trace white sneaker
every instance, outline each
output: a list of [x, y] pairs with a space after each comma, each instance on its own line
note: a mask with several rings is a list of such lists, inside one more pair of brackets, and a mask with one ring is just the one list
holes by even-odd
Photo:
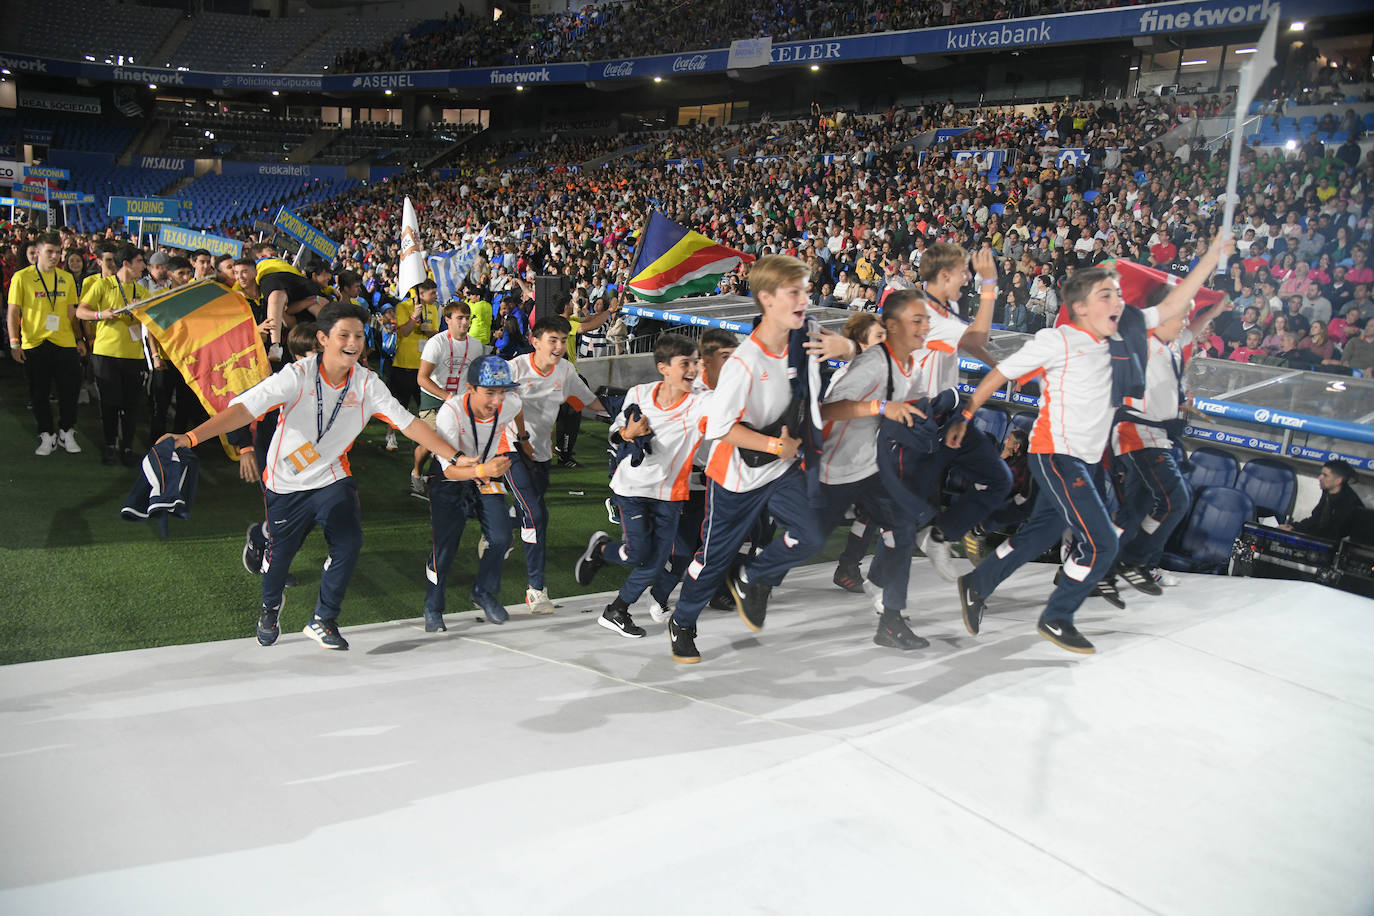
[[936, 540], [933, 535], [934, 527], [930, 526], [923, 530], [917, 545], [930, 561], [939, 575], [948, 581], [953, 582], [957, 580], [959, 576], [958, 572], [954, 565], [948, 543], [942, 540]]
[[666, 603], [660, 603], [651, 597], [649, 600], [649, 616], [653, 622], [662, 624], [667, 622], [672, 617], [672, 608]]
[[546, 615], [553, 614], [555, 609], [546, 589], [527, 588], [525, 602], [531, 614], [538, 615]]
[[74, 430], [62, 430], [58, 433], [56, 441], [57, 445], [63, 448], [68, 454], [78, 454], [82, 452], [82, 449], [76, 441], [75, 438]]
[[1168, 571], [1161, 568], [1153, 568], [1151, 572], [1156, 583], [1163, 587], [1174, 587], [1180, 585], [1180, 580]]
[[35, 450], [34, 454], [38, 456], [46, 456], [52, 453], [56, 445], [57, 441], [56, 435], [51, 433], [41, 433], [39, 445]]
[[872, 582], [865, 578], [862, 582], [863, 589], [866, 595], [871, 599], [875, 612], [879, 617], [884, 613], [883, 597], [883, 589]]
[[394, 451], [399, 449], [395, 431], [391, 431], [387, 433], [385, 441], [385, 448], [389, 451]]

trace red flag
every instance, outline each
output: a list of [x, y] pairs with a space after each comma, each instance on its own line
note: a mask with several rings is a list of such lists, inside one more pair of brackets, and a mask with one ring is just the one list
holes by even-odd
[[[1125, 260], [1107, 260], [1099, 266], [1116, 270], [1119, 276], [1121, 292], [1124, 302], [1138, 308], [1143, 308], [1146, 298], [1151, 291], [1163, 285], [1175, 286], [1180, 282], [1180, 278], [1164, 271]], [[1222, 292], [1204, 287], [1196, 293], [1189, 319], [1220, 301], [1225, 296]], [[1056, 327], [1069, 322], [1067, 304], [1062, 304], [1055, 323]]]

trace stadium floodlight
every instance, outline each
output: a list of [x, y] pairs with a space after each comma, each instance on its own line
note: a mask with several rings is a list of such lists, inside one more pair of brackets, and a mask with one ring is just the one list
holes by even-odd
[[1285, 149], [1290, 150], [1296, 149], [1297, 145], [1296, 140], [1291, 139], [1285, 142]]
[[1204, 65], [1208, 63], [1208, 61], [1204, 59], [1200, 60], [1185, 61], [1181, 62], [1180, 66], [1187, 66]]
[[811, 64], [810, 67], [811, 71], [816, 72], [814, 71], [819, 71], [820, 68], [818, 64]]
[[383, 92], [386, 96], [390, 96], [393, 94], [393, 90], [389, 89], [387, 89]]
[[654, 76], [653, 78], [653, 82], [657, 83], [661, 83], [663, 81], [661, 76]]
[[271, 91], [271, 95], [275, 97], [280, 95], [279, 91], [275, 89]]
[[156, 85], [158, 84], [150, 83], [149, 82], [148, 87], [151, 90], [157, 90], [158, 86]]
[[524, 91], [524, 86], [521, 84], [517, 84], [515, 88], [516, 88], [516, 91], [520, 91], [520, 92]]
[[1306, 21], [1295, 21], [1290, 24], [1290, 31], [1296, 32], [1300, 32], [1305, 30]]

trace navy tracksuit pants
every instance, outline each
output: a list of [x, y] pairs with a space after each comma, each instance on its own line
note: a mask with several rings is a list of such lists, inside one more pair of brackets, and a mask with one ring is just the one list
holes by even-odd
[[474, 593], [485, 593], [500, 602], [501, 575], [506, 551], [512, 541], [511, 522], [503, 494], [481, 494], [472, 481], [453, 481], [432, 476], [429, 489], [432, 530], [432, 549], [426, 570], [428, 582], [425, 605], [426, 613], [441, 613], [445, 610], [447, 578], [463, 532], [469, 519], [476, 518], [488, 543], [487, 549], [478, 562], [478, 569], [473, 588]]
[[760, 513], [766, 509], [781, 531], [745, 568], [749, 582], [771, 586], [779, 585], [790, 569], [810, 558], [825, 545], [817, 510], [808, 503], [803, 470], [795, 463], [782, 476], [755, 490], [733, 492], [709, 480], [701, 544], [685, 578], [673, 618], [678, 626], [694, 626], [702, 610], [725, 579], [737, 557], [739, 547], [755, 528]]
[[1012, 478], [995, 442], [982, 431], [969, 426], [959, 448], [953, 450], [942, 443], [930, 458], [925, 471], [933, 487], [926, 501], [937, 507], [941, 504], [940, 491], [947, 469], [953, 464], [968, 482], [968, 488], [962, 493], [954, 495], [948, 508], [938, 514], [933, 521], [946, 541], [957, 542], [975, 525], [984, 521], [1007, 501], [1012, 487]]
[[1114, 563], [1118, 552], [1118, 535], [1094, 481], [1097, 465], [1090, 465], [1080, 459], [1061, 454], [1031, 454], [1028, 466], [1040, 487], [1030, 519], [965, 578], [986, 598], [1012, 573], [1060, 542], [1066, 527], [1074, 533], [1074, 545], [1063, 565], [1064, 575], [1050, 597], [1042, 617], [1047, 623], [1072, 623], [1074, 613]]
[[867, 574], [868, 580], [883, 588], [883, 606], [889, 610], [903, 610], [906, 606], [911, 561], [918, 530], [916, 519], [900, 511], [894, 502], [885, 494], [877, 474], [861, 480], [841, 485], [823, 485], [822, 489], [827, 501], [822, 523], [823, 538], [839, 524], [850, 505], [857, 505], [868, 520], [866, 533], [876, 531], [880, 526], [883, 530]]
[[319, 489], [292, 493], [265, 492], [268, 523], [271, 531], [266, 553], [267, 567], [262, 580], [262, 601], [265, 608], [280, 608], [286, 578], [291, 564], [309, 530], [319, 524], [330, 551], [322, 573], [315, 616], [326, 622], [336, 620], [362, 546], [360, 509], [355, 482], [350, 476]]
[[514, 455], [505, 479], [514, 498], [521, 529], [521, 537], [524, 547], [529, 588], [541, 589], [545, 588], [545, 574], [548, 524], [549, 518], [544, 498], [549, 484], [550, 462], [529, 461], [523, 454]]
[[666, 583], [669, 593], [675, 583], [669, 568], [669, 560], [678, 536], [678, 525], [684, 502], [616, 495], [612, 497], [617, 507], [622, 531], [622, 540], [609, 542], [603, 549], [602, 558], [606, 563], [634, 567], [619, 591], [619, 598], [627, 605], [633, 605], [648, 588]]
[[1180, 470], [1172, 453], [1168, 449], [1147, 448], [1116, 456], [1126, 470], [1121, 506], [1117, 515], [1117, 524], [1122, 530], [1120, 542], [1120, 561], [1126, 565], [1155, 567], [1159, 564], [1170, 535], [1187, 517], [1191, 507], [1190, 489]]

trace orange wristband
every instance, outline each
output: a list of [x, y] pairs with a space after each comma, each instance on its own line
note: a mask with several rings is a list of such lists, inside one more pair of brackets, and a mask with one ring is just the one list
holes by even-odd
[[770, 437], [767, 446], [766, 451], [776, 455], [780, 455], [783, 449], [783, 443], [781, 439], [776, 437]]
[[200, 443], [194, 432], [187, 431], [186, 437], [191, 448], [194, 448]]

